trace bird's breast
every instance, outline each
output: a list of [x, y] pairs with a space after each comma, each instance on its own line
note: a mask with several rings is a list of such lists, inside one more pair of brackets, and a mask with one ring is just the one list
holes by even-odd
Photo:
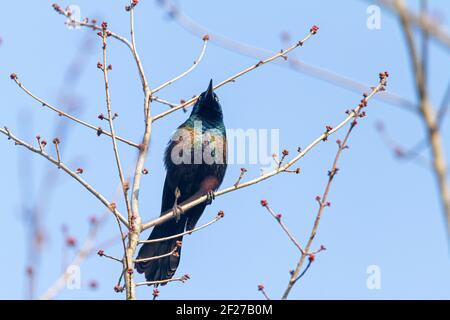
[[179, 165], [183, 165], [192, 166], [192, 170], [198, 165], [220, 165], [226, 163], [227, 145], [226, 136], [221, 129], [213, 128], [206, 129], [202, 127], [198, 127], [194, 126], [180, 127], [173, 136], [166, 152], [166, 166]]

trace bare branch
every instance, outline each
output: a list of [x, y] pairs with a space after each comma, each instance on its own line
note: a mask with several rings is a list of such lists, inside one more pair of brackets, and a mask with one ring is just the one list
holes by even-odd
[[189, 275], [184, 275], [184, 276], [177, 278], [165, 279], [167, 280], [153, 281], [141, 282], [134, 284], [137, 286], [135, 287], [142, 286], [147, 286], [152, 285], [163, 284], [171, 282], [184, 282], [191, 278], [190, 277]]
[[[61, 168], [60, 163], [61, 165], [61, 158], [59, 148], [59, 144], [60, 142], [58, 138], [56, 138], [53, 141], [54, 146], [55, 144], [56, 155], [57, 153], [58, 170], [59, 169]], [[40, 144], [40, 148], [42, 147]]]
[[265, 288], [263, 284], [259, 284], [261, 285], [258, 285], [258, 291], [260, 291], [263, 295], [266, 300], [271, 300], [267, 293], [266, 294]]
[[[441, 44], [448, 50], [450, 47], [450, 32], [442, 25], [438, 24], [434, 18], [425, 13], [417, 14], [409, 10], [405, 7], [402, 11], [402, 13], [407, 20], [411, 23], [419, 27], [435, 38]], [[378, 4], [379, 3], [384, 6], [388, 9], [393, 11], [399, 13], [397, 3], [396, 5], [396, 0], [378, 0]]]
[[281, 214], [276, 214], [273, 210], [268, 204], [266, 200], [262, 200], [261, 202], [262, 206], [266, 208], [267, 210], [271, 215], [279, 224], [283, 230], [288, 236], [289, 238], [300, 251], [303, 255], [304, 254], [304, 250], [300, 244], [295, 238], [281, 219]]
[[99, 250], [98, 253], [99, 256], [104, 257], [105, 257], [112, 260], [120, 263], [123, 264], [124, 261], [123, 260], [107, 254], [102, 250]]
[[[256, 178], [240, 184], [236, 186], [234, 185], [220, 190], [214, 193], [215, 197], [216, 197], [259, 183], [272, 177], [282, 172], [285, 172], [317, 145], [326, 140], [330, 136], [339, 130], [359, 114], [359, 111], [365, 106], [360, 104], [358, 107], [351, 111], [349, 111], [349, 115], [340, 123], [335, 127], [328, 131], [322, 134], [309, 145], [288, 162], [281, 166]], [[168, 210], [155, 219], [143, 224], [142, 229], [145, 230], [147, 229], [163, 223], [173, 218], [174, 214], [173, 210]], [[207, 200], [207, 196], [205, 195], [186, 203], [179, 204], [183, 212], [185, 212], [191, 208]], [[364, 98], [365, 104], [378, 92], [383, 91], [386, 83], [385, 79], [381, 79], [377, 87], [372, 88], [372, 92]]]
[[[69, 10], [62, 9], [58, 4], [54, 4], [52, 5], [55, 11], [69, 19], [70, 19], [71, 23], [76, 26], [80, 26], [89, 28], [95, 31], [101, 31], [102, 27], [98, 25], [97, 25], [95, 20], [91, 20], [89, 23], [89, 19], [86, 19], [82, 21], [80, 20], [76, 20]], [[126, 38], [115, 33], [110, 30], [108, 30], [110, 36], [118, 40], [123, 43], [128, 47], [131, 49], [131, 44]]]
[[304, 276], [309, 269], [313, 261], [313, 259], [308, 259], [308, 263], [304, 270], [301, 273], [296, 279], [295, 277], [294, 283], [295, 283]]
[[[134, 41], [134, 6], [130, 10], [130, 15], [131, 17], [130, 22], [132, 26], [131, 30], [132, 40], [131, 42], [127, 39], [108, 29], [107, 31], [108, 35], [118, 40], [123, 43], [129, 48], [133, 55], [135, 61], [137, 65], [143, 88], [144, 92], [148, 86], [148, 82], [146, 78], [144, 70], [138, 53], [137, 53]], [[58, 5], [54, 3], [53, 7], [57, 12], [65, 16], [71, 20], [74, 25], [85, 27], [89, 28], [95, 31], [100, 31], [103, 29], [102, 26], [97, 25], [96, 21], [87, 19], [81, 21], [74, 18], [69, 11], [63, 9]]]
[[203, 58], [204, 55], [206, 50], [207, 45], [209, 38], [206, 34], [203, 38], [203, 45], [202, 50], [199, 57], [198, 58], [189, 69], [173, 79], [170, 80], [156, 88], [151, 91], [152, 95], [164, 88], [179, 80], [187, 75], [195, 69], [199, 64]]
[[[101, 224], [99, 220], [97, 223], [91, 227], [87, 237], [80, 249], [75, 256], [75, 258], [71, 261], [70, 266], [80, 266], [85, 259], [89, 256], [94, 245], [94, 241], [98, 233]], [[52, 299], [65, 287], [70, 276], [66, 269], [58, 278], [39, 298], [39, 300], [48, 300]]]
[[411, 26], [411, 18], [407, 11], [404, 1], [400, 0], [396, 0], [394, 3], [395, 8], [399, 15], [408, 46], [412, 64], [415, 74], [415, 83], [420, 102], [419, 108], [424, 124], [426, 125], [429, 143], [431, 146], [433, 161], [433, 170], [439, 187], [444, 216], [447, 223], [447, 231], [449, 237], [450, 235], [450, 188], [447, 181], [447, 173], [446, 162], [440, 132], [438, 126], [438, 121], [436, 111], [429, 98], [426, 86], [426, 82], [423, 65], [418, 53], [415, 42]]
[[[125, 180], [123, 172], [119, 153], [117, 145], [115, 131], [113, 121], [113, 116], [111, 108], [111, 101], [109, 89], [109, 81], [108, 72], [112, 70], [112, 66], [107, 64], [107, 43], [106, 41], [107, 37], [106, 24], [102, 30], [103, 56], [103, 70], [105, 89], [105, 95], [108, 117], [108, 121], [111, 133], [112, 142], [116, 163], [123, 194], [124, 199], [126, 206], [128, 217], [129, 224], [132, 219], [132, 214], [130, 201], [128, 196], [129, 186], [129, 182]], [[121, 224], [119, 220], [117, 220], [118, 225], [121, 236], [122, 242], [125, 258], [125, 269], [129, 270], [130, 266], [128, 263], [132, 258], [128, 259], [127, 255], [128, 253], [126, 249], [125, 239]]]
[[10, 139], [14, 141], [16, 145], [22, 146], [35, 153], [40, 155], [58, 167], [58, 166], [69, 175], [77, 181], [92, 194], [98, 199], [124, 224], [128, 227], [128, 221], [120, 213], [117, 209], [111, 210], [111, 203], [101, 194], [94, 188], [83, 179], [77, 172], [70, 169], [63, 163], [59, 162], [48, 154], [34, 147], [13, 135], [8, 128], [4, 128], [0, 128], [0, 133], [4, 134]]
[[176, 246], [171, 251], [167, 253], [162, 255], [149, 257], [145, 258], [135, 259], [134, 261], [135, 263], [139, 263], [151, 261], [162, 259], [162, 258], [174, 255], [178, 249], [180, 247]]
[[[358, 121], [353, 120], [350, 125], [349, 129], [343, 141], [338, 141], [338, 149], [331, 169], [328, 173], [328, 181], [322, 197], [318, 196], [315, 198], [319, 204], [319, 208], [316, 216], [312, 230], [307, 243], [302, 253], [296, 268], [292, 273], [286, 289], [282, 297], [283, 300], [287, 299], [291, 290], [300, 277], [309, 269], [310, 265], [309, 264], [303, 273], [299, 276], [300, 271], [307, 256], [309, 258], [309, 262], [311, 263], [314, 259], [314, 254], [309, 252], [317, 232], [324, 208], [329, 206], [328, 197], [332, 182], [338, 170], [337, 164], [343, 150], [347, 148], [347, 143], [353, 129], [356, 125]], [[371, 95], [364, 94], [364, 97], [358, 108], [353, 111], [354, 112], [353, 117], [357, 117], [360, 116], [361, 109], [366, 106], [369, 99], [377, 92], [384, 89], [386, 85], [386, 79], [389, 75], [385, 72], [380, 74], [380, 82], [378, 86], [372, 90]], [[322, 250], [322, 246], [321, 248], [318, 252]]]
[[[262, 60], [250, 67], [232, 76], [218, 84], [214, 86], [214, 90], [221, 87], [226, 84], [234, 81], [241, 76], [261, 66], [279, 58], [287, 59], [287, 54], [301, 46], [314, 35], [317, 31], [316, 26], [313, 26], [307, 36], [304, 39], [299, 41], [287, 49], [276, 54], [264, 60]], [[184, 108], [193, 104], [198, 100], [198, 95], [185, 102], [179, 105], [157, 115], [152, 118], [152, 121], [155, 121], [164, 117], [180, 109]]]
[[[60, 116], [62, 116], [93, 130], [97, 132], [99, 131], [99, 128], [95, 126], [77, 118], [61, 110], [31, 93], [19, 80], [16, 74], [12, 74], [11, 77], [21, 89], [25, 92], [32, 98], [42, 104], [42, 106], [46, 107], [55, 112]], [[138, 148], [139, 145], [129, 140], [120, 137], [116, 137], [116, 139], [129, 145]], [[111, 137], [111, 133], [107, 131], [102, 130], [101, 133]]]
[[177, 107], [178, 105], [178, 104], [167, 101], [162, 99], [158, 97], [152, 96], [151, 99], [151, 101], [155, 101], [160, 103], [163, 104], [167, 105], [171, 108]]
[[[271, 51], [253, 46], [246, 43], [240, 42], [217, 33], [213, 32], [188, 16], [172, 1], [167, 0], [162, 2], [164, 9], [180, 26], [192, 34], [201, 37], [205, 34], [209, 34], [211, 42], [221, 47], [248, 57], [259, 59], [274, 54]], [[290, 57], [288, 63], [275, 63], [275, 65], [284, 67], [320, 80], [350, 91], [359, 93], [368, 90], [370, 85], [352, 79], [327, 69], [306, 63], [294, 57]], [[386, 91], [376, 97], [376, 99], [382, 101], [410, 112], [416, 112], [416, 104], [394, 93]]]
[[186, 235], [191, 235], [191, 234], [207, 227], [218, 221], [224, 217], [224, 215], [223, 211], [219, 211], [219, 212], [215, 218], [209, 222], [205, 224], [191, 230], [186, 231], [182, 233], [176, 234], [168, 237], [160, 238], [156, 239], [144, 240], [139, 241], [140, 244], [149, 243], [153, 243], [160, 242], [177, 238]]
[[[149, 86], [143, 66], [136, 48], [135, 37], [135, 22], [134, 18], [135, 10], [135, 3], [131, 0], [130, 11], [130, 19], [131, 49], [134, 57], [137, 64], [142, 84], [144, 96], [144, 119], [145, 127], [144, 132], [140, 146], [135, 168], [133, 183], [131, 191], [131, 208], [132, 214], [129, 218], [129, 227], [128, 243], [126, 251], [127, 266], [133, 266], [133, 259], [138, 243], [140, 234], [142, 230], [141, 225], [141, 218], [139, 210], [139, 196], [141, 181], [143, 173], [152, 131], [151, 110], [151, 90]], [[128, 271], [125, 275], [125, 280], [127, 295], [127, 299], [132, 300], [136, 300], [135, 284], [132, 269], [128, 269]]]
[[241, 168], [240, 170], [240, 174], [238, 178], [234, 184], [235, 188], [236, 187], [239, 185], [245, 174], [248, 170], [245, 168]]

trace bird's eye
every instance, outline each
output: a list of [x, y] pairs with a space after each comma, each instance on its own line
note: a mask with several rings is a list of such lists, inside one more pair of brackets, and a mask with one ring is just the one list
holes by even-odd
[[216, 102], [219, 102], [219, 99], [217, 95], [215, 95], [214, 98]]

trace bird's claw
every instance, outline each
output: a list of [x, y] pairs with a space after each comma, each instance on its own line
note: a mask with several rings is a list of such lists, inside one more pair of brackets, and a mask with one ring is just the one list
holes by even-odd
[[210, 205], [213, 201], [215, 199], [215, 195], [214, 191], [211, 190], [207, 192], [206, 197], [207, 195], [206, 205]]
[[183, 215], [184, 211], [181, 206], [178, 205], [178, 199], [180, 198], [181, 194], [181, 192], [179, 188], [177, 187], [175, 190], [175, 200], [173, 208], [173, 213], [177, 223], [180, 219], [182, 213]]
[[176, 222], [178, 222], [180, 220], [181, 214], [185, 213], [184, 212], [184, 209], [176, 203], [175, 203], [173, 207], [173, 213], [175, 217]]
[[183, 208], [180, 206], [176, 204], [173, 207], [173, 215], [175, 216], [175, 220], [176, 222], [180, 221], [180, 218], [181, 216], [184, 212]]

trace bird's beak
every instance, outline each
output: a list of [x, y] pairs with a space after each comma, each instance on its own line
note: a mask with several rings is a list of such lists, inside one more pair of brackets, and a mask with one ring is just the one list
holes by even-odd
[[207, 91], [206, 89], [205, 98], [209, 99], [213, 99], [213, 82], [211, 78]]

